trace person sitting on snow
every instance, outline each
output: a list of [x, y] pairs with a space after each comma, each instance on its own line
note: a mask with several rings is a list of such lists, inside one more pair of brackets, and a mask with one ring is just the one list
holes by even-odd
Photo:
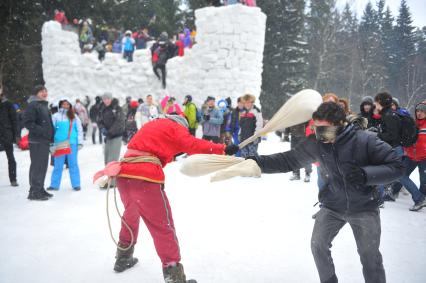
[[[135, 265], [139, 261], [133, 254], [138, 235], [140, 218], [144, 220], [153, 238], [157, 253], [161, 260], [165, 282], [174, 283], [197, 282], [193, 280], [186, 281], [186, 279], [181, 261], [180, 249], [176, 234], [170, 205], [165, 192], [165, 176], [162, 168], [172, 161], [175, 155], [183, 152], [190, 154], [222, 154], [233, 155], [239, 149], [235, 145], [227, 146], [195, 138], [189, 133], [187, 120], [183, 117], [178, 115], [164, 115], [163, 117], [148, 122], [140, 129], [129, 143], [126, 152], [117, 169], [111, 170], [116, 164], [111, 164], [103, 171], [98, 172], [95, 176], [95, 180], [105, 174], [109, 176], [117, 176], [117, 185], [125, 210], [123, 216], [114, 270], [117, 272], [121, 272]], [[116, 173], [107, 173], [113, 171]]]
[[322, 207], [316, 215], [311, 242], [311, 248], [321, 282], [337, 283], [338, 281], [330, 251], [331, 243], [342, 227], [347, 223], [351, 226], [363, 268], [363, 274], [366, 282], [382, 283], [386, 282], [382, 256], [379, 250], [381, 233], [380, 214], [378, 207], [378, 198], [375, 186], [380, 184], [393, 182], [403, 175], [404, 168], [400, 157], [390, 145], [382, 141], [374, 134], [367, 131], [357, 130], [355, 126], [347, 123], [345, 112], [338, 104], [331, 102], [324, 102], [313, 114], [315, 136], [313, 135], [290, 151], [264, 156], [252, 156], [248, 158], [255, 160], [263, 173], [283, 173], [302, 168], [307, 164], [319, 161], [321, 169], [326, 177], [326, 187], [321, 195]]

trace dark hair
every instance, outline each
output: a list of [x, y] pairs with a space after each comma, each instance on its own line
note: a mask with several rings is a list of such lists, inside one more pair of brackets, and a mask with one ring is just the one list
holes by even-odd
[[33, 94], [36, 96], [40, 91], [45, 90], [46, 90], [46, 89], [44, 85], [37, 85], [34, 87]]
[[374, 101], [379, 103], [383, 108], [387, 108], [391, 107], [392, 103], [392, 97], [389, 93], [385, 92], [380, 92], [382, 93], [379, 93], [375, 96]]
[[66, 114], [69, 120], [74, 120], [75, 118], [75, 113], [71, 104], [71, 103], [66, 100], [62, 100], [61, 102], [60, 100], [58, 107], [61, 108], [63, 103], [66, 102], [70, 105], [69, 109], [68, 109]]
[[333, 102], [323, 102], [313, 114], [312, 117], [315, 120], [324, 120], [331, 123], [331, 124], [336, 125], [342, 124], [345, 120], [346, 119], [346, 115], [344, 109], [339, 105]]

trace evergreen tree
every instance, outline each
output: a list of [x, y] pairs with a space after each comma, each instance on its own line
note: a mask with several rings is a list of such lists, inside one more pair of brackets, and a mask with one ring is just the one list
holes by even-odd
[[336, 35], [338, 27], [336, 25], [340, 20], [337, 13], [334, 0], [319, 0], [310, 2], [310, 10], [307, 17], [307, 34], [309, 50], [309, 64], [308, 79], [310, 87], [314, 88], [322, 93], [331, 91], [335, 91], [333, 85], [333, 75], [335, 72], [335, 65]]
[[413, 90], [412, 82], [413, 76], [413, 72], [412, 65], [414, 58], [415, 49], [414, 30], [412, 23], [411, 14], [405, 0], [402, 0], [399, 10], [399, 14], [397, 18], [397, 24], [395, 29], [396, 35], [396, 40], [398, 43], [396, 46], [396, 67], [399, 73], [397, 77], [397, 94], [395, 95], [402, 97], [402, 102], [406, 103]]
[[385, 83], [387, 79], [387, 71], [384, 65], [384, 54], [382, 48], [380, 37], [380, 26], [378, 20], [377, 12], [373, 8], [372, 4], [368, 3], [365, 9], [360, 23], [359, 32], [360, 41], [359, 43], [360, 47], [362, 95], [373, 95], [385, 87]]
[[264, 69], [262, 75], [262, 91], [260, 99], [262, 104], [262, 110], [263, 114], [266, 118], [270, 118], [282, 105], [291, 96], [305, 87], [305, 82], [307, 46], [304, 40], [304, 0], [293, 1], [283, 0], [261, 0], [257, 2], [267, 17], [266, 37], [264, 55]]
[[397, 44], [394, 23], [394, 19], [391, 12], [388, 6], [380, 25], [381, 45], [383, 50], [384, 56], [384, 64], [387, 70], [388, 74], [388, 78], [386, 82], [387, 88], [393, 92], [397, 87], [396, 83], [399, 75], [399, 71], [396, 62], [397, 58], [396, 49]]

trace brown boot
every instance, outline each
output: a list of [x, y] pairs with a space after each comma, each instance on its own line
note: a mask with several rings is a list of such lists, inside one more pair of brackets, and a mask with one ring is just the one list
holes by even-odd
[[[122, 272], [127, 269], [132, 267], [138, 262], [138, 258], [133, 257], [134, 247], [133, 245], [132, 247], [125, 251], [121, 250], [122, 249], [117, 249], [116, 257], [116, 261], [114, 266], [114, 270], [117, 272]], [[118, 245], [122, 248], [125, 248], [125, 246], [121, 244]]]
[[166, 268], [163, 268], [163, 274], [165, 282], [166, 283], [196, 283], [198, 282], [192, 279], [187, 281], [186, 278], [182, 264], [178, 263], [174, 266], [170, 266]]

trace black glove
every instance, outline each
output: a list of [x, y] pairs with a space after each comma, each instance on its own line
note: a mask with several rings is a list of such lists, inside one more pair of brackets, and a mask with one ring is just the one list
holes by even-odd
[[367, 180], [367, 177], [365, 171], [361, 168], [357, 166], [352, 166], [345, 177], [346, 182], [349, 183], [353, 184], [362, 185], [366, 184]]
[[231, 145], [227, 145], [225, 149], [225, 154], [228, 155], [232, 155], [236, 154], [239, 150], [239, 146], [238, 146], [234, 144], [229, 144]]
[[205, 121], [209, 121], [210, 119], [210, 115], [204, 115], [203, 118]]
[[283, 141], [284, 142], [290, 142], [290, 140], [289, 136], [285, 135], [287, 136], [284, 136]]

